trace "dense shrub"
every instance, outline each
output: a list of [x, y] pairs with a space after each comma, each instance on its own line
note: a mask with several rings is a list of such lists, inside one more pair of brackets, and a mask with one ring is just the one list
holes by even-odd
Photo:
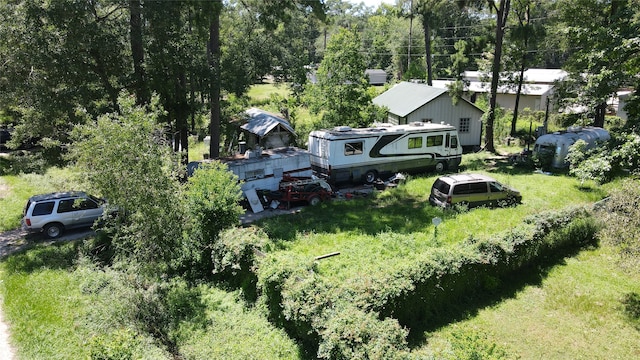
[[[89, 343], [92, 356], [96, 359], [151, 358], [170, 358], [168, 354], [174, 350], [174, 343], [178, 335], [176, 331], [180, 322], [187, 321], [205, 326], [204, 310], [196, 288], [191, 288], [183, 281], [176, 280], [166, 281], [152, 281], [139, 276], [136, 270], [127, 266], [125, 271], [116, 270], [121, 264], [117, 264], [112, 268], [99, 269], [88, 263], [82, 263], [75, 271], [77, 276], [83, 280], [82, 290], [85, 295], [93, 299], [91, 309], [86, 315], [87, 319], [83, 322], [90, 327], [90, 332], [94, 334]], [[133, 354], [129, 357], [118, 357], [118, 355]]]
[[182, 243], [178, 267], [180, 273], [188, 274], [189, 278], [196, 278], [209, 277], [214, 271], [214, 264], [213, 257], [216, 251], [224, 250], [224, 245], [219, 244], [220, 238], [220, 232], [237, 224], [239, 216], [244, 212], [239, 204], [242, 195], [237, 178], [225, 165], [217, 161], [203, 163], [188, 180], [186, 192], [186, 207], [190, 222], [189, 231]]
[[157, 120], [162, 111], [152, 105], [148, 108], [136, 107], [133, 97], [121, 96], [119, 100], [120, 112], [104, 115], [95, 120], [76, 127], [72, 135], [73, 144], [69, 149], [69, 157], [74, 163], [88, 191], [107, 199], [116, 212], [113, 221], [106, 225], [112, 225], [112, 246], [116, 258], [145, 265], [139, 269], [149, 273], [167, 272], [167, 266], [176, 255], [176, 250], [183, 234], [185, 216], [179, 179], [179, 161], [166, 142]]
[[[471, 239], [449, 248], [435, 248], [415, 261], [401, 265], [384, 273], [374, 273], [354, 278], [340, 284], [329, 283], [316, 273], [313, 263], [301, 257], [297, 258], [287, 255], [271, 254], [261, 261], [258, 273], [259, 285], [271, 315], [296, 338], [301, 339], [310, 349], [316, 343], [318, 357], [341, 359], [352, 358], [383, 358], [392, 354], [402, 356], [406, 345], [400, 334], [404, 332], [400, 325], [410, 328], [422, 328], [465, 299], [500, 287], [501, 280], [523, 269], [551, 262], [593, 242], [597, 227], [583, 208], [572, 208], [561, 211], [544, 213], [529, 217], [522, 226], [486, 240]], [[488, 354], [494, 350], [490, 346], [479, 350]]]
[[583, 140], [578, 140], [575, 144], [570, 147], [567, 159], [570, 164], [570, 173], [583, 181], [588, 180], [592, 180], [598, 183], [603, 183], [609, 181], [620, 172], [629, 172], [633, 174], [640, 174], [640, 135], [629, 133], [612, 133], [612, 139], [603, 146], [587, 149], [586, 144]]
[[626, 295], [622, 298], [623, 312], [628, 322], [640, 330], [640, 294], [633, 292], [633, 293], [624, 294]]
[[597, 208], [597, 214], [603, 225], [603, 227], [599, 233], [600, 239], [606, 244], [614, 247], [620, 255], [621, 259], [621, 264], [636, 271], [640, 270], [640, 183], [636, 180], [625, 180], [619, 188], [613, 190], [609, 198], [599, 204]]
[[408, 358], [408, 349], [406, 341], [407, 331], [401, 327], [395, 319], [388, 318], [380, 321], [375, 313], [361, 310], [353, 306], [349, 305], [332, 313], [324, 324], [328, 326], [321, 331], [321, 341], [318, 352], [318, 358], [325, 359], [377, 359], [381, 360], [404, 359]]

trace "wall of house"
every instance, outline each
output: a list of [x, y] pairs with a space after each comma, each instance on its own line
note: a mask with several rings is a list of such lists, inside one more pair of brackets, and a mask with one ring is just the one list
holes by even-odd
[[[481, 143], [482, 121], [481, 123], [482, 111], [462, 100], [454, 107], [450, 96], [443, 94], [407, 116], [405, 123], [430, 121], [434, 123], [439, 123], [443, 122], [454, 126], [459, 130], [459, 136], [460, 144], [465, 147], [474, 146], [479, 146]], [[469, 132], [462, 132], [460, 128], [460, 118], [469, 118]]]

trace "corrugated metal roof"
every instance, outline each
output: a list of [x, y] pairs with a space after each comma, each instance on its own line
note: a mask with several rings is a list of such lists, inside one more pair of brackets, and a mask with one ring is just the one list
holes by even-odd
[[[553, 87], [553, 85], [543, 84], [528, 84], [526, 83], [522, 85], [521, 94], [524, 95], [540, 96], [549, 92]], [[490, 93], [490, 83], [487, 83], [475, 81], [469, 81], [467, 89], [477, 93]], [[515, 94], [518, 92], [516, 88], [509, 86], [499, 86], [497, 90], [498, 94]], [[433, 80], [433, 86], [436, 87], [446, 89], [446, 87], [454, 82], [450, 80]]]
[[259, 136], [263, 137], [279, 125], [280, 125], [288, 131], [295, 135], [295, 131], [287, 120], [276, 115], [257, 108], [250, 108], [244, 112], [250, 116], [249, 121], [241, 126], [241, 128]]
[[407, 82], [402, 82], [373, 99], [373, 103], [380, 106], [386, 106], [392, 114], [404, 117], [448, 91], [447, 90], [428, 86], [427, 85]]

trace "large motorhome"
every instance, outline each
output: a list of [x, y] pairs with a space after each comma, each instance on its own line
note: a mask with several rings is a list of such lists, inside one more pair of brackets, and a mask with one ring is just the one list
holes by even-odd
[[609, 131], [598, 127], [585, 127], [575, 126], [567, 128], [567, 131], [543, 135], [536, 140], [533, 151], [534, 155], [539, 155], [545, 153], [550, 154], [551, 158], [551, 165], [556, 168], [563, 168], [569, 165], [566, 159], [570, 147], [579, 140], [584, 140], [587, 144], [587, 149], [592, 148], [601, 144], [610, 139]]
[[331, 183], [358, 182], [372, 183], [379, 177], [399, 172], [416, 173], [434, 169], [438, 172], [457, 168], [461, 161], [462, 149], [459, 143], [457, 129], [450, 125], [417, 122], [403, 125], [378, 124], [369, 128], [352, 128], [344, 126], [326, 130], [314, 131], [310, 133], [308, 146], [311, 157], [311, 165], [316, 175], [323, 177]]

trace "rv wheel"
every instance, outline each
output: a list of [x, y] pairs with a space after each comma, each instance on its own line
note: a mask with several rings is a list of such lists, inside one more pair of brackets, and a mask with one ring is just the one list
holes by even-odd
[[442, 173], [446, 168], [446, 164], [443, 162], [438, 162], [435, 166], [435, 171], [438, 173]]
[[376, 180], [377, 176], [377, 172], [373, 170], [367, 171], [364, 177], [366, 183], [370, 184], [374, 182]]

